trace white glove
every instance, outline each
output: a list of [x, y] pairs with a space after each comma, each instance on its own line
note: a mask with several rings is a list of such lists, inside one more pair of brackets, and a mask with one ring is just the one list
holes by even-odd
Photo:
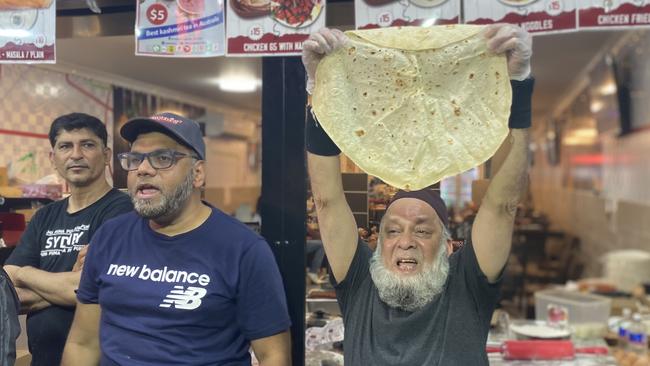
[[497, 54], [506, 52], [510, 79], [521, 81], [529, 77], [531, 72], [532, 38], [528, 32], [517, 26], [509, 24], [494, 24], [487, 27], [484, 34], [487, 40], [487, 45], [489, 50]]
[[303, 42], [302, 61], [308, 77], [306, 91], [311, 95], [315, 85], [315, 75], [318, 64], [322, 58], [340, 48], [347, 42], [348, 38], [344, 35], [342, 31], [335, 29], [322, 28], [318, 31], [311, 34], [307, 40]]

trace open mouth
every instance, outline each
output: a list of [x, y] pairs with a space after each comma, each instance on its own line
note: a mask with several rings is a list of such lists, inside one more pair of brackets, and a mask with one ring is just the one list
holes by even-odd
[[144, 199], [153, 197], [158, 194], [160, 193], [160, 189], [157, 187], [153, 185], [149, 184], [138, 184], [136, 192], [136, 196], [139, 198], [144, 198]]
[[408, 273], [416, 270], [418, 265], [418, 261], [416, 259], [410, 258], [401, 258], [396, 261], [396, 267], [399, 271]]

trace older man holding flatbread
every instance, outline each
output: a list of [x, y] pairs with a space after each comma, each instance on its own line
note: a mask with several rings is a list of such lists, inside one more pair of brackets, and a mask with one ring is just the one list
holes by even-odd
[[[490, 54], [505, 55], [513, 94], [503, 93], [508, 106], [512, 102], [508, 122], [511, 149], [502, 166], [492, 179], [473, 225], [471, 237], [460, 250], [452, 253], [446, 207], [439, 194], [432, 190], [399, 191], [392, 200], [381, 222], [378, 247], [374, 253], [359, 239], [354, 217], [346, 201], [342, 186], [339, 157], [340, 150], [315, 119], [325, 115], [308, 113], [306, 136], [310, 179], [318, 216], [320, 231], [345, 324], [344, 348], [346, 365], [488, 365], [485, 349], [491, 315], [496, 304], [501, 275], [509, 255], [516, 205], [527, 184], [527, 160], [533, 81], [530, 77], [530, 60], [532, 53], [532, 39], [522, 28], [498, 23], [481, 30], [480, 36]], [[304, 42], [303, 61], [309, 78], [307, 86], [309, 94], [318, 83], [316, 69], [323, 58], [344, 48], [350, 53], [354, 47], [348, 47], [349, 37], [337, 30], [322, 29]], [[383, 125], [387, 118], [368, 124], [364, 134], [373, 134], [372, 128], [387, 128], [388, 133], [401, 133]], [[447, 63], [453, 67], [464, 61], [450, 58]], [[409, 140], [427, 140], [430, 136], [410, 136]], [[442, 124], [453, 120], [455, 109], [450, 116], [444, 116]], [[465, 127], [461, 134], [472, 135], [476, 132]], [[375, 110], [388, 109], [389, 105], [378, 105]], [[486, 88], [482, 93], [494, 93], [494, 89]], [[363, 62], [363, 56], [353, 62]], [[413, 125], [424, 121], [414, 120]], [[422, 67], [420, 73], [428, 72]]]

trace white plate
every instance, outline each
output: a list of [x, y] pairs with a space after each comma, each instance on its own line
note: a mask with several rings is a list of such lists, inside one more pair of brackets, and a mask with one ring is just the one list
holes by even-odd
[[411, 3], [419, 7], [428, 8], [435, 7], [440, 5], [448, 1], [449, 0], [410, 0]]
[[498, 0], [502, 3], [506, 5], [513, 6], [525, 6], [533, 3], [537, 1], [538, 0]]
[[30, 30], [35, 24], [38, 17], [38, 10], [34, 9], [29, 9], [27, 10], [18, 10], [6, 11], [0, 12], [0, 29], [26, 30]]
[[516, 333], [527, 337], [536, 338], [552, 339], [557, 338], [565, 338], [570, 336], [570, 331], [567, 329], [560, 329], [552, 327], [545, 325], [540, 325], [526, 324], [522, 325], [512, 324], [510, 327], [511, 330]]

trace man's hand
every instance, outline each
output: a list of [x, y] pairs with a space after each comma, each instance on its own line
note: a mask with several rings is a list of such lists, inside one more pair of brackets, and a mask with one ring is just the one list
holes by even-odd
[[80, 272], [48, 272], [29, 266], [23, 266], [12, 275], [12, 279], [16, 286], [28, 289], [36, 293], [49, 303], [64, 306], [74, 306], [76, 303], [76, 295], [74, 291], [77, 289], [80, 277]]
[[16, 276], [21, 267], [12, 265], [6, 265], [3, 267], [9, 276], [14, 286], [19, 299], [21, 308], [20, 311], [21, 314], [27, 314], [51, 306], [51, 304], [40, 295], [30, 289], [18, 286]]
[[524, 80], [530, 75], [531, 71], [530, 61], [532, 56], [532, 38], [530, 34], [521, 28], [515, 25], [499, 23], [488, 26], [484, 32], [489, 50], [497, 54], [506, 53], [510, 78], [514, 80]]
[[311, 34], [307, 40], [303, 44], [302, 60], [308, 77], [306, 90], [311, 95], [315, 84], [315, 75], [318, 64], [323, 57], [335, 51], [346, 43], [348, 39], [343, 33], [343, 32], [337, 29], [322, 28], [318, 31]]
[[79, 252], [75, 263], [72, 270], [73, 272], [77, 272], [82, 270], [85, 260], [86, 255], [88, 250], [88, 245], [86, 244]]

